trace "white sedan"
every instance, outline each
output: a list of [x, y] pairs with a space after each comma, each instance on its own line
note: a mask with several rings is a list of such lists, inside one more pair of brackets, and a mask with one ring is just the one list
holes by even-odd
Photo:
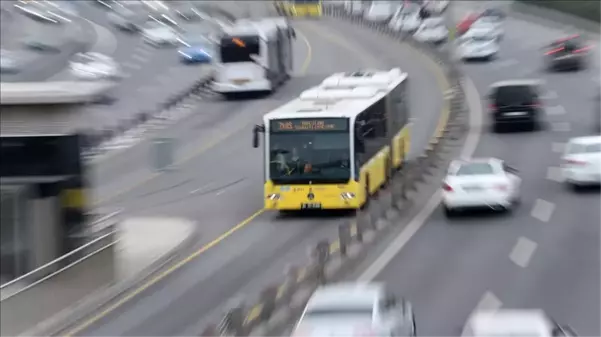
[[451, 162], [442, 189], [442, 202], [446, 216], [452, 216], [456, 210], [475, 208], [489, 208], [493, 210], [510, 210], [519, 203], [521, 179], [517, 175], [517, 170], [505, 164], [502, 160], [494, 158], [475, 158], [467, 160], [455, 160]]
[[362, 284], [358, 283], [338, 283], [321, 287], [316, 290], [309, 300], [294, 330], [292, 335], [300, 337], [339, 336], [416, 336], [416, 324], [411, 303], [401, 298], [396, 297], [387, 291], [385, 285], [377, 283]]
[[80, 53], [75, 55], [69, 64], [70, 71], [72, 75], [79, 79], [86, 80], [111, 79], [116, 79], [121, 76], [121, 72], [120, 68], [112, 58], [106, 55], [93, 52], [88, 53]]
[[426, 4], [426, 8], [432, 12], [433, 13], [438, 14], [438, 15], [442, 13], [446, 10], [448, 6], [450, 1], [448, 0], [429, 0]]
[[475, 29], [473, 30], [488, 31], [489, 35], [493, 36], [500, 41], [504, 37], [504, 32], [501, 19], [494, 17], [486, 16], [488, 17], [481, 17], [474, 22], [470, 27], [470, 30]]
[[424, 20], [416, 32], [415, 31], [414, 37], [416, 40], [421, 42], [436, 43], [436, 44], [444, 42], [447, 40], [449, 31], [448, 30], [443, 19], [439, 17], [432, 17]]
[[483, 311], [477, 312], [470, 317], [461, 336], [469, 337], [484, 336], [526, 336], [549, 337], [574, 337], [578, 335], [574, 331], [569, 325], [560, 325], [547, 315], [544, 311], [536, 309], [504, 309], [496, 311]]
[[179, 35], [175, 29], [163, 23], [153, 21], [144, 26], [142, 30], [142, 33], [144, 41], [155, 46], [174, 46], [178, 44], [180, 40]]
[[457, 41], [457, 52], [460, 58], [464, 60], [477, 59], [491, 59], [496, 56], [500, 49], [499, 43], [495, 37], [489, 34], [489, 31], [484, 31], [472, 29], [462, 36]]
[[562, 172], [565, 181], [576, 189], [581, 186], [601, 184], [601, 136], [588, 136], [570, 139], [567, 145], [562, 158]]
[[421, 21], [419, 14], [419, 8], [416, 10], [404, 10], [404, 8], [399, 8], [389, 23], [390, 28], [395, 31], [400, 31], [406, 33], [413, 33], [420, 27]]
[[373, 1], [368, 8], [364, 11], [364, 19], [369, 21], [376, 22], [385, 22], [391, 18], [394, 13], [394, 6], [392, 2], [388, 1]]

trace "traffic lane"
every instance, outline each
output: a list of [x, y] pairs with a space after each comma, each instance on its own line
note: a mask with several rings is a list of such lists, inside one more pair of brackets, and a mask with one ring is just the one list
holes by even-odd
[[[204, 254], [159, 283], [156, 287], [140, 294], [136, 301], [128, 303], [81, 333], [83, 335], [177, 335], [194, 328], [202, 317], [213, 313], [229, 294], [237, 293], [240, 287], [249, 280], [250, 275], [246, 277], [247, 269], [239, 269], [238, 261], [241, 253], [244, 260], [243, 264], [255, 266], [250, 271], [259, 271], [258, 265], [269, 265], [271, 257], [277, 258], [274, 252], [281, 249], [290, 250], [295, 248], [286, 242], [292, 237], [297, 243], [310, 234], [295, 223], [285, 227], [279, 226], [272, 221], [273, 214], [266, 214], [268, 220], [258, 219], [259, 223], [251, 223], [245, 229], [245, 233], [235, 233], [226, 241], [214, 247], [219, 249], [219, 253], [210, 255]], [[247, 133], [238, 132], [211, 150], [205, 156], [195, 157], [181, 166], [175, 175], [163, 175], [160, 180], [170, 179], [177, 188], [162, 192], [180, 196], [189, 195], [190, 190], [180, 182], [185, 177], [191, 178], [205, 174], [207, 181], [216, 181], [246, 177], [252, 184], [233, 186], [225, 199], [204, 200], [205, 202], [172, 203], [173, 212], [198, 220], [202, 243], [212, 241], [220, 234], [229, 230], [245, 218], [262, 208], [262, 178], [264, 159], [259, 149], [250, 150], [250, 123]], [[344, 71], [360, 66], [377, 66], [373, 64], [361, 64], [361, 59], [348, 56], [348, 50], [327, 40], [314, 31], [304, 30], [306, 23], [299, 23], [298, 32], [307, 38], [312, 46], [314, 60], [305, 74], [294, 78], [267, 100], [248, 101], [245, 109], [233, 112], [242, 114], [255, 111], [254, 121], [259, 122], [262, 115], [277, 106], [288, 102], [310, 86], [317, 84], [333, 72]], [[151, 192], [161, 188], [155, 180], [135, 190]], [[236, 242], [251, 242], [254, 235], [262, 241], [256, 245], [240, 244]], [[139, 194], [127, 194], [126, 200], [134, 200]], [[304, 262], [306, 247], [301, 247], [301, 257]], [[220, 161], [212, 154], [225, 153]], [[307, 225], [315, 230], [320, 228], [313, 222]], [[261, 277], [273, 278], [274, 275], [256, 274]], [[239, 213], [247, 213], [237, 219], [231, 219]], [[221, 280], [215, 283], [215, 278], [205, 279], [210, 276]], [[231, 153], [235, 147], [241, 151]], [[275, 276], [281, 276], [281, 269]]]
[[[280, 218], [273, 213], [266, 213], [258, 216], [249, 224], [228, 237], [225, 242], [212, 248], [200, 257], [162, 281], [163, 285], [142, 294], [138, 300], [140, 309], [126, 308], [127, 304], [116, 315], [118, 322], [113, 321], [109, 318], [97, 328], [92, 328], [93, 335], [105, 335], [125, 331], [127, 335], [180, 334], [189, 334], [200, 328], [199, 320], [203, 323], [211, 319], [217, 319], [224, 306], [226, 298], [239, 294], [252, 295], [257, 294], [264, 285], [282, 279], [282, 273], [287, 263], [301, 263], [307, 261], [307, 249], [321, 238], [333, 236], [337, 229], [336, 224], [347, 220], [335, 215], [332, 219]], [[259, 209], [262, 203], [261, 193], [262, 183], [261, 179], [263, 160], [260, 155], [254, 155], [256, 166], [252, 166], [248, 171], [255, 169], [255, 178], [250, 180], [255, 184], [241, 187], [239, 191], [230, 191], [221, 206], [226, 206], [218, 213], [222, 218], [225, 213], [234, 211], [230, 205], [235, 205], [237, 211], [249, 203], [256, 203]], [[324, 77], [335, 71], [348, 70], [349, 66], [357, 66], [357, 62], [345, 67], [340, 60], [349, 61], [349, 57], [342, 58], [332, 57], [333, 49], [336, 44], [331, 41], [322, 42], [325, 48], [320, 48], [316, 42], [322, 30], [314, 30], [315, 37], [309, 37], [309, 30], [300, 30], [310, 38], [315, 51], [329, 51], [328, 58], [322, 56], [316, 59], [321, 67], [328, 69]], [[205, 226], [217, 226], [217, 222], [208, 221], [206, 211], [199, 209], [199, 203], [191, 203], [198, 211], [197, 219], [201, 219]], [[234, 153], [237, 162], [250, 163], [245, 157], [251, 152], [247, 151], [247, 155]], [[434, 83], [425, 83], [419, 92], [424, 92], [437, 84], [433, 78]], [[170, 307], [157, 311], [157, 306], [168, 302]], [[364, 64], [362, 68], [384, 66], [377, 64]], [[420, 95], [422, 102], [431, 99], [431, 96]], [[240, 202], [236, 199], [240, 196], [246, 201]], [[248, 144], [246, 138], [241, 144]], [[435, 116], [439, 111], [431, 111]], [[177, 213], [185, 212], [182, 208]], [[421, 101], [416, 99], [414, 105]], [[209, 205], [212, 209], [218, 206]]]
[[[599, 205], [600, 203], [598, 190], [591, 190], [587, 193], [574, 193], [560, 183], [556, 183], [554, 199], [556, 210], [550, 222], [536, 226], [522, 234], [538, 242], [538, 247], [534, 253], [527, 268], [516, 274], [512, 283], [497, 284], [498, 294], [506, 307], [526, 308], [541, 307], [559, 322], [572, 325], [580, 336], [597, 336], [601, 334], [599, 322], [601, 312], [599, 299], [601, 295], [600, 288], [601, 242]], [[516, 265], [515, 269], [522, 269]]]
[[[178, 144], [178, 148], [176, 160], [183, 160], [197, 154], [207, 148], [222, 142], [224, 138], [233, 135], [248, 124], [254, 116], [249, 120], [249, 113], [256, 112], [260, 115], [291, 99], [305, 89], [318, 83], [322, 79], [322, 75], [299, 74], [269, 98], [243, 101], [225, 101], [218, 97], [197, 103], [190, 115], [166, 129], [158, 132], [158, 136], [175, 138]], [[92, 173], [96, 188], [96, 199], [104, 204], [118, 194], [122, 194], [128, 189], [133, 188], [149, 179], [153, 175], [152, 168], [148, 163], [150, 150], [148, 141], [144, 141], [130, 149], [95, 164]], [[293, 50], [295, 69], [301, 72], [304, 63], [310, 57], [307, 45], [301, 39], [297, 39]]]
[[[353, 42], [354, 48], [370, 50], [376, 56], [380, 62], [388, 67], [398, 67], [409, 75], [409, 102], [411, 109], [411, 118], [413, 125], [411, 132], [412, 141], [410, 157], [420, 154], [428, 142], [438, 123], [439, 113], [443, 108], [443, 91], [442, 87], [447, 85], [441, 71], [433, 71], [433, 67], [438, 67], [422, 53], [372, 30], [361, 27], [342, 20], [327, 19], [319, 22], [322, 30], [343, 32], [344, 36]], [[366, 68], [357, 68], [351, 70], [360, 70]], [[421, 58], [423, 62], [415, 62]]]

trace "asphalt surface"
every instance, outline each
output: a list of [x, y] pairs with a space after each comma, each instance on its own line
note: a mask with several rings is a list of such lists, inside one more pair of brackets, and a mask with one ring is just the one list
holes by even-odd
[[[510, 215], [473, 215], [448, 221], [441, 210], [436, 210], [425, 224], [374, 280], [386, 282], [392, 291], [409, 299], [414, 304], [420, 336], [457, 336], [470, 314], [479, 304], [507, 308], [541, 308], [562, 324], [569, 324], [582, 336], [600, 336], [600, 295], [600, 198], [598, 189], [576, 194], [558, 181], [556, 171], [559, 165], [561, 146], [571, 137], [593, 134], [593, 100], [599, 73], [599, 54], [597, 45], [589, 69], [573, 73], [547, 73], [542, 71], [542, 56], [540, 48], [552, 40], [569, 34], [560, 29], [508, 18], [499, 58], [491, 63], [467, 64], [464, 69], [483, 96], [494, 81], [519, 78], [537, 78], [545, 81], [544, 92], [548, 126], [544, 131], [529, 133], [491, 134], [489, 128], [485, 101], [483, 133], [474, 157], [498, 157], [518, 168], [522, 179], [522, 204]], [[459, 15], [474, 3], [457, 7]]]
[[[57, 133], [77, 131], [112, 130], [135, 117], [140, 112], [155, 112], [157, 108], [171, 97], [182, 92], [191, 86], [198, 80], [206, 76], [209, 70], [208, 66], [198, 64], [186, 65], [182, 63], [175, 47], [156, 48], [144, 42], [139, 34], [132, 34], [120, 31], [108, 22], [106, 8], [91, 1], [74, 2], [79, 14], [93, 42], [90, 51], [98, 52], [111, 56], [123, 69], [124, 77], [112, 93], [113, 102], [109, 104], [95, 104], [84, 106], [66, 106], [63, 110], [55, 109], [49, 117], [48, 111], [42, 109], [25, 112], [21, 110], [9, 111], [2, 117], [2, 131], [14, 133]], [[60, 68], [53, 67], [53, 71], [47, 79], [51, 81], [69, 81], [74, 79], [64, 67], [70, 55], [66, 55]], [[231, 4], [225, 4], [226, 10], [239, 14], [241, 8], [236, 8]], [[47, 66], [38, 71], [51, 72]]]
[[[263, 114], [293, 98], [303, 90], [318, 83], [333, 72], [366, 68], [398, 66], [408, 72], [411, 79], [411, 107], [414, 115], [413, 144], [414, 150], [424, 146], [435, 128], [442, 105], [442, 94], [438, 87], [437, 72], [421, 56], [372, 32], [341, 22], [324, 19], [320, 21], [309, 20], [295, 23], [298, 32], [308, 40], [310, 48], [299, 38], [295, 46], [296, 65], [298, 70], [310, 52], [312, 60], [307, 69], [272, 96], [261, 100], [230, 102], [205, 102], [198, 106], [197, 112], [163, 133], [177, 136], [182, 149], [178, 156], [183, 160], [176, 170], [146, 182], [118, 197], [99, 203], [106, 208], [124, 208], [126, 213], [172, 215], [197, 220], [202, 239], [199, 245], [210, 244], [211, 248], [86, 328], [76, 335], [146, 335], [150, 336], [191, 335], [199, 333], [206, 323], [219, 319], [228, 302], [238, 297], [251, 298], [269, 283], [281, 281], [286, 265], [305, 263], [308, 249], [323, 237], [334, 237], [339, 222], [345, 220], [345, 213], [316, 217], [280, 217], [273, 213], [260, 213], [244, 225], [237, 225], [262, 208], [262, 185], [263, 159], [259, 151], [251, 148], [251, 128]], [[107, 197], [151, 172], [130, 167], [132, 162], [149, 163], [143, 144], [128, 151], [123, 160], [111, 159], [114, 163], [102, 174], [121, 178], [98, 188], [99, 197]], [[217, 239], [229, 229], [232, 233], [223, 239]]]

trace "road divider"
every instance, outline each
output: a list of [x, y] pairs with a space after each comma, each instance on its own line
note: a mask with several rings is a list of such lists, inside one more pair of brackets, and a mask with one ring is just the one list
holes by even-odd
[[386, 188], [370, 201], [369, 206], [362, 210], [358, 210], [352, 220], [339, 225], [336, 240], [323, 239], [310, 249], [310, 260], [303, 266], [290, 266], [284, 271], [285, 277], [283, 282], [267, 285], [254, 299], [231, 304], [230, 309], [225, 312], [221, 320], [208, 325], [200, 332], [200, 336], [238, 336], [281, 335], [283, 330], [300, 314], [312, 292], [321, 285], [337, 281], [358, 265], [372, 246], [385, 238], [390, 231], [407, 225], [405, 219], [421, 189], [432, 185], [441, 171], [452, 158], [453, 150], [458, 148], [464, 139], [468, 129], [468, 120], [465, 96], [462, 83], [463, 78], [450, 53], [442, 48], [414, 41], [410, 36], [391, 31], [388, 26], [365, 21], [360, 17], [349, 15], [339, 8], [327, 6], [324, 10], [327, 19], [347, 20], [366, 28], [376, 30], [393, 42], [406, 44], [436, 63], [448, 83], [448, 88], [442, 89], [445, 102], [438, 124], [432, 137], [419, 156], [405, 163], [401, 170], [395, 174]]

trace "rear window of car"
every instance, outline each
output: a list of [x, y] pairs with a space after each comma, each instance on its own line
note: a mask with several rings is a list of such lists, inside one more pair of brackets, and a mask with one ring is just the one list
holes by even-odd
[[457, 176], [485, 175], [495, 174], [495, 171], [491, 164], [487, 163], [467, 163], [461, 165], [457, 170], [455, 174]]
[[493, 98], [497, 106], [518, 105], [524, 105], [533, 103], [536, 99], [536, 90], [530, 85], [512, 85], [510, 86], [503, 86], [496, 88], [493, 94]]
[[595, 143], [593, 144], [572, 144], [569, 148], [568, 154], [576, 154], [593, 153], [597, 153], [601, 152], [601, 143]]
[[318, 308], [310, 309], [305, 313], [305, 317], [310, 318], [340, 317], [350, 316], [353, 317], [372, 317], [372, 312], [373, 308], [361, 307], [337, 307], [333, 308], [331, 307], [329, 308]]
[[577, 37], [578, 38], [574, 38], [567, 40], [561, 41], [557, 41], [551, 44], [549, 48], [551, 49], [564, 48], [565, 48], [565, 50], [569, 52], [582, 48], [583, 44], [581, 41], [581, 38]]

